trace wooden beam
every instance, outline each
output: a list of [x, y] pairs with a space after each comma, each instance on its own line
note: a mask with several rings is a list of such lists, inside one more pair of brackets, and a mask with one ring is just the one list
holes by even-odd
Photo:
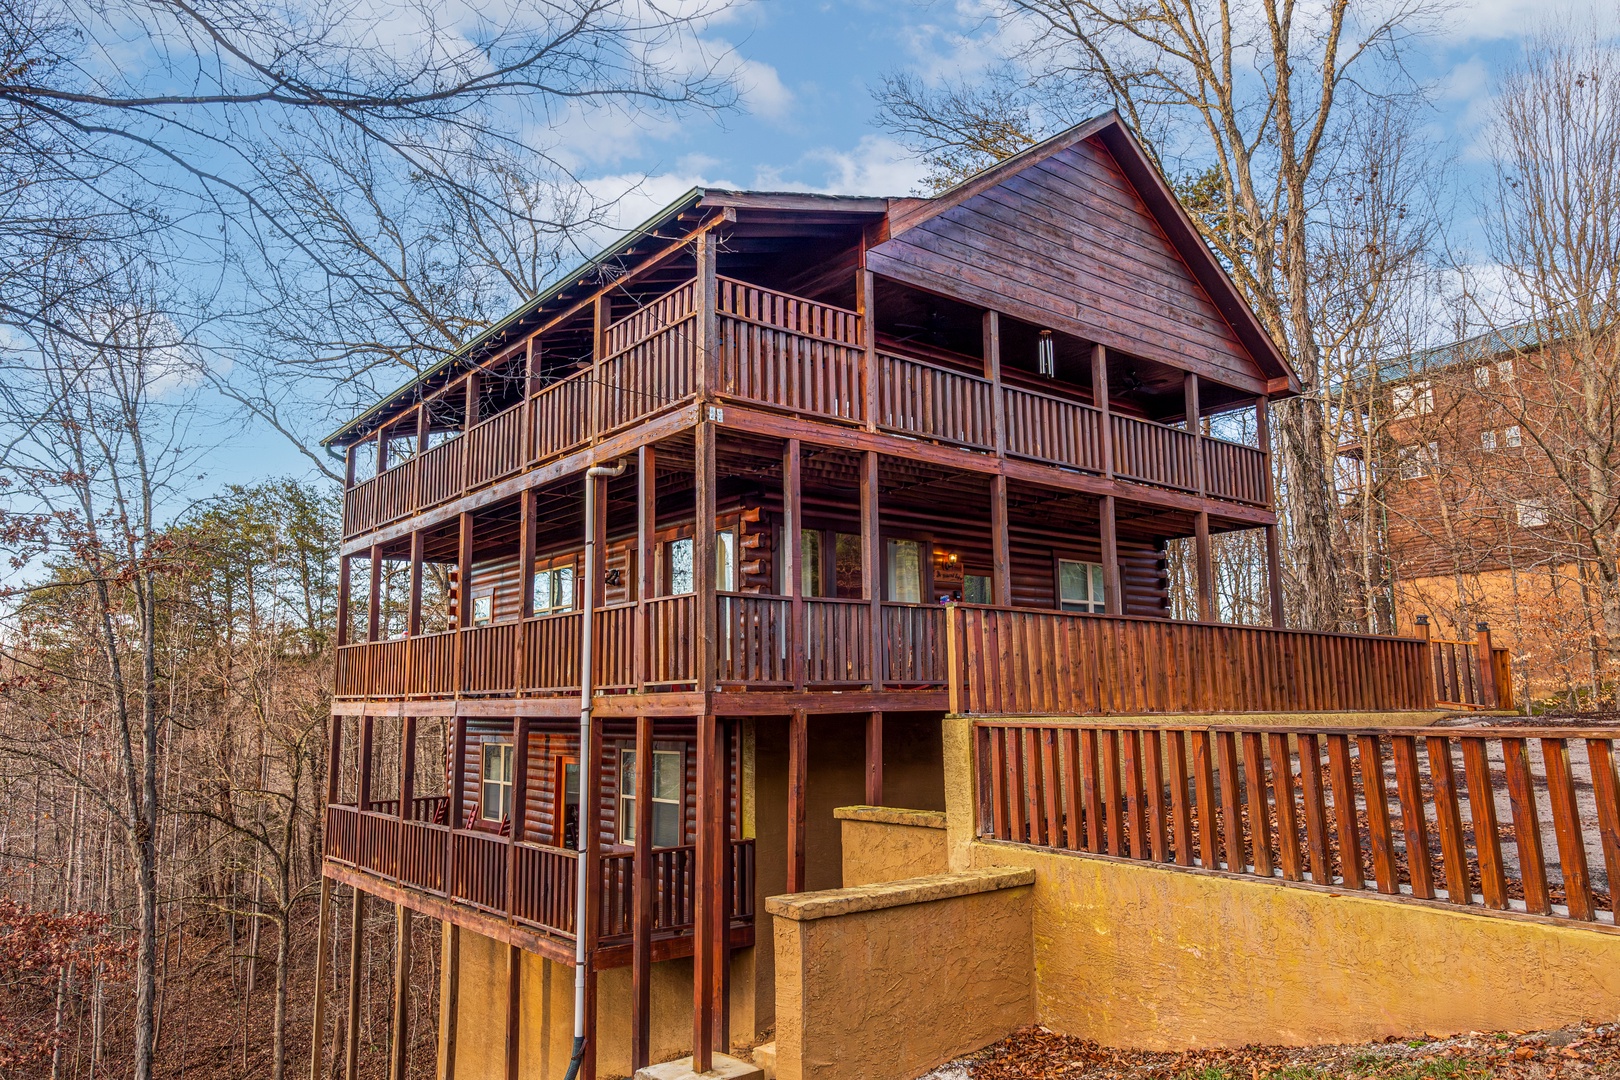
[[856, 310], [859, 317], [862, 334], [862, 392], [867, 432], [876, 432], [878, 415], [878, 363], [875, 341], [875, 280], [873, 274], [865, 268], [864, 239], [861, 266], [857, 273], [857, 297]]
[[1105, 611], [1112, 616], [1125, 614], [1125, 600], [1118, 554], [1117, 535], [1117, 508], [1114, 496], [1104, 496], [1100, 502], [1100, 530], [1102, 561], [1104, 572]]
[[522, 999], [521, 991], [523, 950], [515, 945], [508, 945], [506, 962], [506, 1007], [504, 1049], [504, 1080], [521, 1080], [522, 1072], [520, 1065], [521, 1041]]
[[536, 491], [526, 488], [519, 496], [519, 619], [526, 619], [534, 615], [533, 600], [537, 538]]
[[883, 722], [884, 714], [880, 711], [874, 711], [867, 714], [865, 757], [865, 799], [868, 806], [883, 806]]
[[604, 476], [586, 480], [596, 485], [595, 502], [595, 521], [586, 523], [586, 527], [591, 533], [591, 540], [595, 553], [593, 579], [587, 583], [586, 593], [595, 609], [605, 605], [606, 571], [608, 553], [607, 527], [609, 479]]
[[469, 430], [480, 422], [482, 374], [477, 370], [472, 370], [464, 379], [464, 406], [463, 431]]
[[785, 891], [790, 894], [804, 891], [806, 866], [806, 809], [808, 746], [808, 730], [807, 713], [802, 709], [796, 709], [790, 717], [788, 730], [787, 833], [787, 866]]
[[376, 475], [380, 476], [388, 470], [388, 448], [390, 425], [384, 424], [379, 426], [376, 437]]
[[717, 718], [717, 754], [722, 786], [717, 811], [719, 819], [717, 862], [719, 888], [714, 920], [714, 931], [718, 980], [715, 997], [715, 1042], [722, 1054], [730, 1052], [731, 959], [730, 936], [730, 899], [734, 886], [732, 870], [732, 806], [740, 806], [740, 791], [734, 785], [738, 778], [732, 753], [734, 735], [740, 728], [740, 721], [734, 718]]
[[696, 607], [695, 626], [698, 689], [706, 692], [714, 690], [717, 658], [715, 575], [715, 531], [716, 497], [715, 452], [716, 432], [713, 423], [705, 421], [697, 426], [694, 459], [694, 504], [693, 581]]
[[1000, 382], [1000, 358], [1001, 346], [999, 313], [992, 309], [983, 314], [983, 366], [984, 376], [991, 384], [994, 449], [998, 456], [1004, 456], [1006, 449], [1005, 397]]
[[390, 1080], [407, 1080], [409, 1049], [409, 997], [412, 955], [412, 911], [407, 905], [399, 904], [395, 906], [396, 920], [396, 943], [390, 1054]]
[[591, 726], [589, 745], [580, 749], [580, 831], [586, 842], [581, 857], [585, 860], [586, 880], [586, 911], [575, 918], [587, 944], [586, 953], [584, 1035], [586, 1045], [579, 1075], [585, 1080], [596, 1080], [600, 1048], [598, 1034], [598, 975], [596, 954], [600, 945], [601, 873], [602, 725], [594, 722]]
[[444, 975], [441, 999], [439, 1080], [455, 1080], [459, 1008], [460, 956], [460, 927], [453, 922], [448, 922], [445, 927], [441, 957]]
[[[653, 598], [656, 587], [657, 469], [657, 449], [650, 444], [637, 449], [637, 542], [635, 599], [642, 604]], [[639, 691], [645, 692], [650, 663], [650, 638], [647, 625], [647, 611], [637, 611], [635, 626], [636, 679]]]
[[355, 487], [357, 460], [357, 443], [351, 443], [345, 450], [345, 477], [344, 486], [346, 490]]
[[883, 585], [881, 580], [882, 554], [880, 547], [879, 460], [876, 452], [868, 451], [863, 454], [859, 485], [862, 579], [863, 598], [869, 603], [870, 640], [864, 645], [868, 646], [872, 688], [879, 691], [883, 685], [881, 638]]
[[1091, 359], [1093, 406], [1099, 410], [1099, 424], [1102, 449], [1104, 476], [1111, 479], [1114, 474], [1114, 445], [1111, 416], [1111, 400], [1107, 364], [1107, 348], [1099, 342], [1093, 346]]
[[400, 717], [400, 774], [399, 783], [400, 805], [399, 816], [404, 820], [412, 820], [415, 794], [416, 742], [418, 718], [413, 714]]
[[374, 642], [379, 641], [382, 600], [382, 566], [381, 547], [373, 546], [370, 550], [370, 592], [368, 598], [367, 641]]
[[360, 735], [357, 748], [358, 757], [357, 803], [362, 812], [369, 809], [372, 791], [372, 768], [374, 725], [374, 717], [368, 713], [360, 718]]
[[600, 440], [604, 426], [604, 412], [606, 404], [606, 389], [602, 372], [602, 367], [606, 354], [606, 337], [611, 318], [611, 299], [606, 293], [597, 296], [593, 306], [592, 370], [589, 400], [590, 404], [589, 433], [593, 443]]
[[351, 934], [348, 972], [344, 1080], [359, 1080], [359, 1066], [360, 990], [361, 986], [360, 973], [363, 953], [364, 891], [352, 887]]
[[696, 268], [696, 355], [699, 366], [698, 377], [698, 397], [701, 404], [712, 400], [719, 387], [719, 366], [716, 263], [717, 250], [716, 237], [712, 231], [705, 231], [693, 242]]
[[1202, 497], [1206, 494], [1207, 479], [1203, 461], [1203, 446], [1202, 413], [1200, 398], [1200, 383], [1198, 373], [1187, 371], [1184, 375], [1184, 393], [1187, 431], [1193, 436], [1193, 456], [1198, 495]]
[[784, 441], [783, 467], [783, 544], [785, 556], [783, 570], [784, 586], [790, 598], [790, 647], [791, 677], [796, 691], [803, 691], [805, 683], [803, 578], [804, 568], [801, 478], [802, 464], [801, 442], [797, 439], [791, 438]]
[[650, 1064], [652, 949], [654, 878], [652, 860], [652, 790], [654, 717], [644, 715], [636, 717], [635, 755], [635, 805], [632, 934], [631, 1073]]
[[1199, 621], [1208, 622], [1217, 621], [1208, 513], [1200, 512], [1195, 517], [1195, 555], [1197, 615]]
[[425, 544], [425, 535], [420, 531], [413, 531], [411, 537], [407, 623], [406, 631], [408, 636], [418, 636], [421, 632], [422, 575]]
[[457, 630], [471, 628], [473, 616], [472, 589], [472, 570], [474, 535], [473, 515], [469, 512], [459, 515], [457, 563], [458, 567], [456, 625]]
[[333, 883], [331, 879], [323, 875], [320, 883], [318, 915], [317, 938], [315, 945], [316, 967], [313, 990], [313, 1012], [311, 1028], [311, 1059], [309, 1080], [326, 1080], [324, 1072], [324, 1055], [327, 999], [327, 983], [330, 979], [329, 958], [332, 913], [331, 906]]
[[1264, 526], [1269, 596], [1272, 625], [1281, 629], [1286, 626], [1283, 584], [1278, 531], [1275, 525]]
[[1008, 482], [1005, 475], [999, 474], [992, 477], [990, 495], [991, 510], [993, 602], [999, 606], [1011, 606], [1010, 528], [1008, 502]]
[[339, 574], [337, 604], [337, 623], [335, 644], [340, 647], [349, 643], [351, 615], [351, 587], [352, 569], [351, 556], [344, 555], [339, 557]]
[[719, 836], [716, 808], [718, 781], [717, 775], [716, 719], [711, 713], [698, 718], [697, 767], [695, 910], [693, 973], [693, 1072], [708, 1072], [713, 1065], [716, 990], [719, 981], [714, 959], [716, 950], [714, 908], [720, 903], [716, 853]]

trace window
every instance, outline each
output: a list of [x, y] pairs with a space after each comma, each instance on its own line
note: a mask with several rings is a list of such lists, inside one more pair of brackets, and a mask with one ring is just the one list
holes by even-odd
[[1491, 368], [1487, 364], [1474, 369], [1474, 384], [1477, 389], [1488, 389], [1490, 382], [1490, 376]]
[[507, 819], [511, 810], [513, 786], [513, 748], [510, 743], [498, 742], [488, 742], [483, 745], [481, 784], [480, 817], [484, 821], [501, 822]]
[[801, 534], [801, 595], [814, 597], [823, 595], [823, 583], [822, 532], [811, 529], [802, 529]]
[[1511, 358], [1498, 361], [1494, 366], [1498, 382], [1504, 384], [1512, 382], [1515, 377], [1514, 362]]
[[889, 539], [887, 543], [887, 591], [889, 601], [904, 603], [921, 603], [923, 592], [922, 574], [923, 566], [922, 544], [914, 540]]
[[1491, 430], [1485, 430], [1481, 432], [1481, 448], [1485, 451], [1493, 451], [1497, 449], [1498, 441], [1496, 432]]
[[1516, 448], [1521, 446], [1521, 432], [1519, 426], [1514, 425], [1504, 428], [1502, 433], [1501, 446], [1509, 448]]
[[1437, 443], [1431, 442], [1427, 444], [1417, 444], [1401, 447], [1397, 453], [1398, 475], [1403, 479], [1416, 479], [1428, 476], [1437, 454]]
[[571, 849], [577, 848], [579, 821], [579, 768], [576, 758], [560, 756], [555, 759], [554, 777], [561, 779], [556, 791], [556, 799], [553, 809], [553, 845]]
[[[667, 567], [668, 595], [682, 595], [692, 593], [695, 587], [693, 575], [693, 539], [688, 537], [670, 541], [667, 546]], [[732, 530], [722, 530], [715, 533], [715, 588], [720, 591], [736, 591], [736, 536]]]
[[964, 577], [963, 601], [967, 603], [974, 604], [989, 604], [993, 603], [992, 576], [968, 573]]
[[492, 621], [493, 613], [493, 592], [486, 592], [480, 595], [473, 595], [472, 625], [476, 627], [488, 624]]
[[1434, 398], [1432, 384], [1425, 379], [1395, 386], [1392, 392], [1392, 404], [1396, 418], [1407, 418], [1432, 412], [1434, 407]]
[[[657, 847], [675, 847], [681, 843], [681, 809], [683, 782], [683, 759], [680, 750], [656, 750], [652, 752], [651, 800], [652, 804], [652, 846]], [[623, 844], [635, 844], [635, 819], [636, 753], [632, 748], [621, 751], [620, 786], [620, 837]]]
[[841, 598], [861, 598], [863, 591], [862, 568], [862, 548], [860, 535], [839, 533], [835, 535], [835, 584], [834, 594]]
[[1529, 500], [1516, 503], [1517, 522], [1521, 527], [1530, 528], [1539, 528], [1547, 525], [1549, 520], [1549, 513], [1546, 503], [1539, 500]]
[[1363, 485], [1363, 464], [1359, 453], [1341, 453], [1335, 457], [1335, 475], [1337, 491], [1342, 496], [1351, 496], [1360, 492]]
[[575, 568], [571, 563], [536, 571], [533, 589], [533, 611], [538, 615], [574, 609]]
[[1060, 559], [1058, 566], [1060, 608], [1066, 611], [1104, 613], [1106, 609], [1102, 564]]

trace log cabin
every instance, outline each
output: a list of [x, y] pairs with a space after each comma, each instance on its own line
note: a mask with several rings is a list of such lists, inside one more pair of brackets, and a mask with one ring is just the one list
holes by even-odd
[[[571, 968], [585, 955], [585, 1076], [621, 1075], [688, 1053], [696, 1070], [775, 1024], [770, 936], [756, 922], [765, 897], [839, 885], [838, 837], [829, 809], [851, 803], [942, 809], [940, 726], [947, 713], [1047, 711], [1109, 713], [1399, 706], [1426, 691], [1396, 679], [1310, 678], [1305, 666], [1253, 684], [1195, 676], [1196, 648], [1225, 649], [1209, 537], [1238, 528], [1264, 531], [1275, 626], [1282, 624], [1267, 403], [1298, 392], [1298, 381], [1134, 135], [1111, 113], [1062, 133], [932, 199], [693, 189], [447, 359], [354, 418], [326, 440], [347, 462], [322, 899], [324, 942], [334, 883], [352, 887], [355, 925], [368, 895], [445, 923], [441, 1072], [459, 1079], [564, 1075], [572, 1039]], [[1201, 646], [1168, 636], [1167, 546], [1193, 540]], [[1357, 642], [1326, 634], [1320, 654], [1285, 643], [1281, 630], [1242, 639], [1256, 656], [1331, 669]], [[1053, 632], [1047, 614], [1096, 630], [1088, 645]], [[1245, 415], [1252, 443], [1216, 437], [1228, 415]], [[394, 1036], [394, 1080], [405, 1072], [402, 1004]], [[354, 1000], [350, 1000], [347, 1075], [355, 1076]]]

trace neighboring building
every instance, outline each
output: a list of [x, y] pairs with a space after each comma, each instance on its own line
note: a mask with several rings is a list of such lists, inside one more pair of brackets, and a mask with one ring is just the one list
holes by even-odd
[[[1167, 618], [1165, 544], [1196, 537], [1202, 614], [1215, 612], [1208, 533], [1262, 528], [1278, 604], [1265, 405], [1298, 389], [1295, 379], [1135, 139], [1112, 114], [1063, 133], [931, 200], [693, 190], [433, 370], [332, 434], [348, 463], [325, 873], [332, 880], [447, 922], [444, 1052], [458, 1080], [561, 1074], [569, 1054], [576, 933], [588, 943], [590, 1071], [625, 1073], [650, 1060], [751, 1041], [777, 1019], [770, 935], [759, 924], [765, 896], [838, 886], [842, 870], [833, 807], [860, 802], [943, 810], [941, 721], [948, 707], [947, 603], [1145, 617], [1116, 623], [1133, 628]], [[1196, 683], [1186, 656], [1146, 649], [1105, 685]], [[1255, 409], [1260, 449], [1200, 434], [1204, 416]], [[579, 746], [582, 626], [591, 604], [592, 744]], [[573, 898], [578, 859], [593, 867], [583, 920]], [[447, 717], [446, 762], [419, 743]], [[381, 593], [403, 567], [404, 597]], [[447, 608], [431, 603], [435, 569]]]
[[[1488, 622], [1497, 645], [1506, 645], [1515, 658], [1515, 674], [1536, 694], [1587, 684], [1593, 668], [1599, 606], [1589, 566], [1585, 575], [1571, 534], [1568, 490], [1555, 478], [1548, 453], [1536, 436], [1556, 431], [1557, 395], [1549, 392], [1549, 357], [1533, 326], [1522, 325], [1419, 353], [1384, 367], [1373, 400], [1374, 462], [1383, 464], [1374, 501], [1381, 514], [1397, 633], [1413, 633], [1417, 615], [1429, 615], [1436, 637], [1472, 639], [1477, 622]], [[1362, 447], [1344, 448], [1341, 493], [1362, 483]]]

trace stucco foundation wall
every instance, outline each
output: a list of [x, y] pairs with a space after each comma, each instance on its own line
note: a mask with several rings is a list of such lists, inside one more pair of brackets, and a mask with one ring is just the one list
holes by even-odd
[[1100, 858], [1071, 856], [973, 839], [968, 720], [946, 721], [948, 829], [953, 867], [1018, 867], [1032, 870], [1033, 961], [1039, 1021], [1057, 1030], [1113, 1045], [1163, 1049], [1268, 1042], [1301, 1044], [1366, 1040], [1387, 1035], [1556, 1026], [1579, 1019], [1613, 1020], [1620, 1015], [1620, 934], [1538, 921], [1472, 914], [1430, 906]]
[[[462, 929], [460, 936], [460, 978], [455, 1006], [457, 1027], [455, 1071], [456, 1080], [505, 1080], [507, 945]], [[556, 1080], [565, 1074], [573, 1039], [573, 969], [531, 953], [522, 953], [518, 1074], [528, 1080]], [[652, 1057], [655, 1062], [683, 1057], [691, 1053], [692, 968], [690, 958], [655, 963], [652, 984]], [[626, 966], [601, 972], [598, 978], [598, 1075], [605, 1078], [630, 1075], [631, 970]], [[751, 1045], [755, 1040], [751, 995], [733, 992], [731, 1028], [735, 1045]], [[734, 953], [731, 978], [734, 990], [752, 985], [754, 948]]]
[[1034, 1019], [1029, 874], [1016, 871], [989, 870], [770, 899], [775, 939], [777, 1001], [776, 1064], [779, 1080], [909, 1080], [954, 1057], [992, 1042]]
[[946, 820], [942, 812], [859, 806], [838, 808], [834, 812], [842, 827], [842, 883], [845, 888], [947, 873]]

